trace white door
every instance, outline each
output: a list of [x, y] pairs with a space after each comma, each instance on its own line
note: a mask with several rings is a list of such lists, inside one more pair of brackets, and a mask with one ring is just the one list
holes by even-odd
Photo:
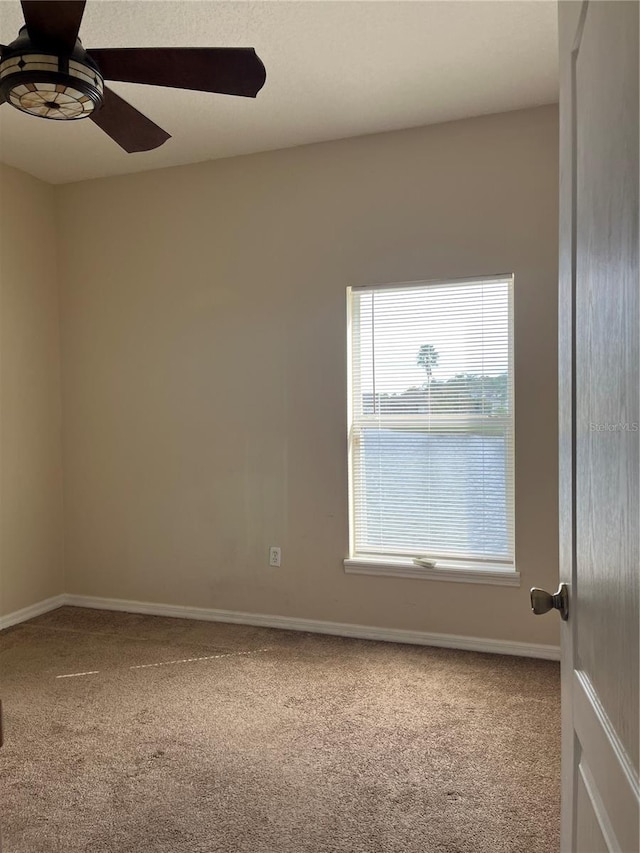
[[639, 387], [638, 148], [639, 4], [634, 0], [559, 3], [561, 82], [560, 379], [561, 581], [568, 585], [569, 617], [562, 625], [562, 799], [562, 853], [639, 853], [639, 836], [639, 555]]

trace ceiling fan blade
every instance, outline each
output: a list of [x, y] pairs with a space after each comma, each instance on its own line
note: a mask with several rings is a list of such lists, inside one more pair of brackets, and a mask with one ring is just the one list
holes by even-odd
[[108, 135], [127, 152], [131, 153], [150, 150], [158, 147], [170, 138], [169, 134], [111, 90], [105, 87], [104, 92], [104, 100], [102, 106], [91, 113], [90, 118]]
[[31, 40], [37, 44], [50, 45], [69, 53], [73, 50], [78, 34], [84, 11], [86, 0], [21, 0], [25, 21]]
[[89, 51], [91, 58], [96, 61], [105, 79], [117, 81], [130, 82], [249, 97], [255, 97], [266, 81], [266, 72], [263, 64], [253, 48], [170, 48], [108, 48]]

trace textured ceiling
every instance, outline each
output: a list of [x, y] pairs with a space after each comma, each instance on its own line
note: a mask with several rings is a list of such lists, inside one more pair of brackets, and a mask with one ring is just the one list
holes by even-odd
[[[80, 35], [86, 48], [149, 46], [253, 46], [267, 68], [267, 82], [256, 100], [115, 82], [111, 87], [174, 137], [154, 152], [126, 154], [90, 121], [64, 123], [41, 120], [4, 105], [0, 110], [0, 160], [56, 184], [403, 128], [544, 104], [557, 100], [556, 2], [508, 2], [415, 0], [411, 2], [322, 0], [238, 2], [199, 0], [163, 1], [88, 0]], [[18, 0], [0, 0], [0, 42], [12, 41], [23, 21]]]

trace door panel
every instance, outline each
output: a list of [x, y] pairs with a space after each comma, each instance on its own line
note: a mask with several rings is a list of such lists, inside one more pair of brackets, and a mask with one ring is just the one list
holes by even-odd
[[[577, 745], [576, 784], [584, 783], [588, 797], [583, 804], [583, 811], [576, 816], [576, 830], [579, 834], [583, 820], [591, 821], [590, 810], [600, 826], [601, 833], [610, 845], [605, 849], [622, 853], [636, 853], [638, 846], [637, 773], [629, 761], [628, 753], [614, 729], [592, 686], [584, 674], [579, 671], [574, 673], [573, 709], [574, 713], [573, 723]], [[586, 853], [579, 845], [575, 846], [576, 853]]]
[[585, 779], [589, 780], [589, 771], [584, 772], [581, 764], [581, 772], [578, 777], [577, 788], [577, 827], [578, 831], [576, 849], [584, 853], [608, 853], [608, 847], [601, 830], [598, 820], [592, 807], [591, 794], [587, 787], [589, 783]]
[[579, 575], [579, 617], [577, 629], [576, 665], [586, 674], [637, 768], [638, 764], [638, 683], [628, 675], [638, 672], [638, 563], [638, 421], [638, 223], [638, 76], [637, 65], [638, 4], [616, 3], [615, 15], [608, 9], [609, 3], [595, 2], [589, 6], [576, 63], [577, 164], [576, 321], [576, 431], [577, 449], [576, 559]]
[[569, 619], [562, 627], [562, 702], [563, 706], [562, 853], [636, 853], [640, 849], [639, 822], [639, 614], [640, 350], [638, 239], [638, 39], [640, 23], [637, 2], [596, 2], [559, 4], [561, 82], [560, 379], [560, 492], [561, 528], [560, 575], [570, 589]]

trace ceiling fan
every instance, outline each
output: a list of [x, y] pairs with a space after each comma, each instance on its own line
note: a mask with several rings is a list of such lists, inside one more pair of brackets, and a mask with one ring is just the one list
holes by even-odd
[[147, 151], [162, 145], [170, 135], [103, 84], [105, 80], [131, 82], [248, 97], [255, 97], [265, 82], [267, 71], [253, 48], [109, 48], [85, 50], [78, 36], [86, 0], [21, 0], [25, 23], [16, 39], [9, 45], [0, 45], [0, 105], [5, 101], [20, 110], [38, 117], [57, 120], [89, 118], [127, 152]]

